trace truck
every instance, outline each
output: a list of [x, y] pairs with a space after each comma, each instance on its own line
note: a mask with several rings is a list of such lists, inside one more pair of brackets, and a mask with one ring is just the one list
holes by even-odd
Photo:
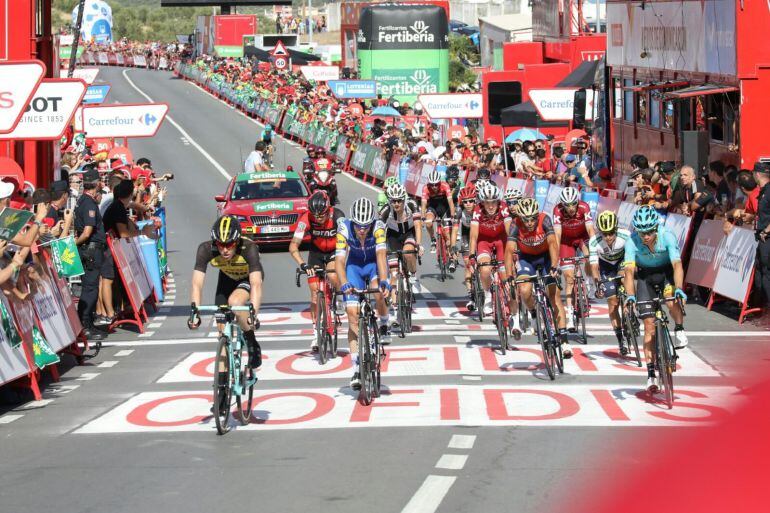
[[197, 55], [216, 55], [220, 57], [243, 57], [243, 37], [257, 34], [258, 28], [257, 15], [238, 15], [214, 15], [198, 16], [195, 34], [196, 48]]

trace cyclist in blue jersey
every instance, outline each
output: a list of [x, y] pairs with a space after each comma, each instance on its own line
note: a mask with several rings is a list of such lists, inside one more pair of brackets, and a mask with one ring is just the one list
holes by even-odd
[[381, 343], [386, 344], [390, 343], [389, 324], [389, 314], [383, 293], [389, 293], [391, 289], [388, 279], [387, 248], [386, 243], [386, 228], [382, 221], [375, 219], [375, 208], [372, 202], [365, 198], [360, 198], [353, 203], [350, 210], [350, 217], [338, 220], [335, 260], [335, 269], [345, 298], [348, 321], [348, 340], [355, 373], [351, 379], [351, 389], [360, 390], [361, 384], [360, 380], [358, 346], [358, 298], [354, 291], [366, 289], [368, 281], [369, 288], [379, 287], [382, 293], [375, 294], [376, 308], [378, 316]]
[[[674, 235], [660, 224], [660, 216], [652, 206], [643, 206], [638, 209], [633, 218], [634, 233], [625, 244], [624, 266], [627, 270], [624, 277], [624, 284], [628, 303], [645, 302], [657, 297], [655, 287], [663, 291], [664, 297], [673, 297], [686, 301], [687, 297], [683, 289], [684, 273], [677, 241]], [[647, 389], [651, 394], [659, 390], [653, 360], [653, 344], [655, 311], [650, 303], [638, 307], [639, 317], [644, 321], [644, 349], [648, 373]], [[685, 348], [688, 343], [683, 324], [684, 313], [677, 302], [669, 303], [669, 310], [675, 322], [675, 341], [676, 349]]]
[[273, 146], [273, 141], [274, 133], [273, 128], [271, 124], [266, 124], [261, 136], [261, 140], [265, 145], [265, 159], [268, 165], [268, 166], [272, 168]]

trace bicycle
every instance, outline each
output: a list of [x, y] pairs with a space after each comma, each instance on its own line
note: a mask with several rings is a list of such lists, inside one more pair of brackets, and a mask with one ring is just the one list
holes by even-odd
[[[215, 361], [213, 391], [213, 411], [218, 435], [224, 435], [230, 430], [229, 419], [231, 412], [230, 404], [235, 394], [241, 425], [247, 425], [250, 421], [252, 410], [253, 387], [257, 380], [254, 369], [249, 368], [247, 358], [243, 358], [243, 349], [246, 345], [241, 329], [236, 320], [236, 312], [248, 312], [251, 326], [256, 326], [256, 317], [252, 306], [205, 305], [197, 307], [198, 312], [213, 312], [217, 324], [221, 326]], [[190, 322], [194, 322], [195, 313], [190, 316]], [[246, 401], [241, 400], [245, 394]]]
[[617, 294], [621, 319], [621, 327], [623, 334], [623, 344], [629, 352], [633, 348], [638, 367], [642, 367], [642, 360], [638, 340], [641, 335], [640, 328], [640, 323], [635, 314], [634, 310], [625, 306], [627, 295], [622, 284], [622, 276], [616, 276], [609, 280], [617, 282]]
[[[501, 354], [505, 354], [508, 348], [509, 320], [509, 310], [507, 286], [502, 280], [499, 273], [500, 264], [496, 259], [492, 259], [489, 263], [477, 263], [476, 270], [477, 274], [480, 267], [492, 267], [492, 281], [490, 287], [490, 292], [493, 304], [493, 321], [497, 329], [500, 342]], [[483, 310], [483, 304], [480, 306], [477, 305], [479, 310]]]
[[[334, 307], [337, 295], [327, 276], [336, 272], [336, 271], [320, 267], [314, 267], [315, 274], [319, 279], [319, 285], [316, 296], [317, 311], [314, 328], [318, 343], [318, 352], [320, 364], [324, 365], [328, 360], [336, 357], [338, 344], [338, 329], [341, 324], [340, 316]], [[296, 269], [296, 285], [300, 288], [300, 276], [305, 273], [300, 269]]]
[[684, 306], [681, 299], [663, 297], [659, 286], [654, 286], [655, 290], [658, 297], [648, 301], [637, 302], [637, 311], [640, 305], [652, 305], [655, 310], [655, 331], [653, 341], [654, 346], [653, 351], [654, 363], [660, 379], [660, 386], [663, 390], [664, 399], [668, 409], [672, 409], [674, 397], [673, 375], [678, 357], [668, 327], [668, 318], [662, 308], [663, 303], [677, 301], [684, 315]]
[[272, 143], [266, 144], [264, 156], [264, 161], [266, 166], [271, 169], [274, 167], [273, 162], [274, 147]]
[[358, 332], [358, 346], [360, 370], [361, 388], [359, 395], [360, 402], [366, 406], [370, 405], [373, 399], [380, 395], [381, 381], [381, 362], [385, 355], [384, 350], [379, 341], [379, 332], [376, 312], [369, 298], [370, 294], [380, 293], [380, 289], [369, 289], [367, 283], [367, 289], [355, 292], [358, 296], [359, 309]]
[[415, 301], [410, 282], [409, 274], [406, 270], [406, 264], [403, 257], [410, 254], [417, 255], [418, 264], [421, 264], [421, 259], [417, 250], [403, 251], [405, 250], [388, 251], [388, 256], [397, 256], [398, 260], [398, 267], [396, 283], [397, 322], [399, 330], [399, 337], [404, 338], [406, 334], [412, 332], [412, 311]]
[[440, 275], [439, 276], [440, 281], [445, 281], [448, 275], [450, 256], [448, 245], [448, 239], [446, 231], [451, 228], [452, 223], [451, 219], [445, 217], [438, 220], [437, 239], [437, 251], [436, 256]]
[[[557, 369], [560, 374], [564, 374], [563, 358], [552, 307], [546, 291], [546, 285], [545, 281], [547, 277], [542, 274], [542, 268], [537, 268], [535, 276], [514, 279], [514, 284], [532, 283], [535, 302], [536, 318], [534, 319], [536, 335], [540, 344], [545, 368], [550, 379], [555, 380]], [[559, 286], [558, 279], [555, 285]]]
[[578, 337], [582, 344], [587, 344], [586, 324], [585, 319], [589, 317], [590, 311], [590, 307], [583, 267], [584, 262], [589, 258], [585, 256], [577, 256], [563, 259], [563, 263], [568, 265], [573, 264], [575, 268], [573, 289], [572, 293], [573, 315], [573, 322], [578, 333]]

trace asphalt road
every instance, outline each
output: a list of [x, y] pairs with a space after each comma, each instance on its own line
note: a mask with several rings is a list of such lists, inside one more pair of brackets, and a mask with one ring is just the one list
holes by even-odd
[[[690, 304], [687, 320], [692, 348], [682, 352], [676, 380], [680, 403], [669, 412], [641, 392], [645, 374], [617, 357], [603, 304], [596, 305], [589, 322], [590, 342], [553, 383], [539, 369], [534, 337], [528, 336], [504, 357], [495, 352], [492, 324], [479, 325], [459, 307], [463, 294], [459, 273], [446, 283], [436, 281], [432, 256], [426, 256], [420, 275], [427, 290], [419, 299], [415, 320], [420, 329], [391, 346], [383, 381], [388, 392], [369, 408], [359, 407], [349, 387], [349, 361], [343, 354], [322, 368], [308, 352], [307, 290], [294, 288], [294, 265], [283, 250], [263, 250], [266, 278], [260, 338], [266, 358], [255, 393], [255, 422], [219, 438], [208, 415], [213, 347], [211, 328], [188, 332], [189, 277], [197, 244], [207, 238], [216, 211], [213, 196], [225, 190], [227, 174], [235, 175], [261, 129], [254, 122], [189, 83], [173, 78], [170, 73], [103, 67], [99, 79], [112, 84], [109, 102], [168, 102], [171, 112], [155, 138], [131, 141], [133, 155], [150, 157], [157, 172], [174, 171], [168, 194], [169, 260], [173, 273], [171, 292], [142, 335], [122, 330], [110, 336], [99, 358], [66, 369], [60, 382], [49, 386], [42, 402], [16, 402], [5, 393], [0, 420], [0, 512], [160, 511], [185, 513], [237, 508], [287, 512], [328, 511], [341, 512], [495, 512], [551, 510], [564, 491], [582, 485], [582, 478], [594, 472], [612, 479], [619, 464], [628, 471], [641, 455], [623, 448], [661, 432], [717, 420], [741, 404], [736, 385], [767, 366], [759, 356], [770, 334], [741, 327], [727, 317]], [[357, 196], [375, 197], [377, 192], [345, 175], [338, 178], [344, 210]], [[290, 164], [299, 169], [303, 153], [296, 145], [280, 141], [277, 150], [277, 166]], [[210, 273], [205, 295], [213, 295], [215, 273]]]

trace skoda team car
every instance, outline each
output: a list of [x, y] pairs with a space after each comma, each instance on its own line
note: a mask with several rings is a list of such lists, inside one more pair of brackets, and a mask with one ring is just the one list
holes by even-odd
[[291, 241], [299, 219], [307, 209], [308, 188], [302, 178], [295, 171], [262, 171], [253, 173], [242, 173], [232, 179], [224, 195], [214, 197], [217, 202], [219, 215], [229, 214], [234, 215], [241, 221], [243, 235], [259, 243], [287, 243]]

